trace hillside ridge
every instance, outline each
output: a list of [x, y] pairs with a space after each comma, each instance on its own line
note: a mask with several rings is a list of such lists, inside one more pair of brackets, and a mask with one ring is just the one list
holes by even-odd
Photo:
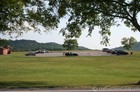
[[[65, 49], [62, 44], [57, 44], [59, 43], [54, 42], [40, 43], [34, 40], [27, 40], [21, 39], [23, 40], [11, 40], [9, 41], [9, 45], [10, 45], [12, 50], [15, 51], [29, 51], [40, 50], [44, 49], [45, 50], [65, 50]], [[90, 50], [88, 48], [81, 46], [80, 46], [75, 50]]]
[[[134, 47], [129, 50], [139, 51], [140, 49], [140, 42], [137, 42], [134, 46]], [[122, 46], [114, 48], [115, 49], [125, 50], [125, 47], [124, 49]]]

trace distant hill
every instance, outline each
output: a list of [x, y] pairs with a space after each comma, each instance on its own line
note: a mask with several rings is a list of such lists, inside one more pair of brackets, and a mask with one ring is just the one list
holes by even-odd
[[[13, 40], [9, 41], [9, 45], [10, 45], [13, 51], [32, 51], [44, 49], [43, 50], [45, 49], [46, 50], [65, 50], [65, 48], [62, 48], [64, 47], [60, 44], [54, 42], [44, 43], [39, 43], [33, 40], [18, 40], [12, 41]], [[79, 46], [77, 50], [88, 50], [90, 49], [80, 46]]]
[[[134, 47], [129, 50], [140, 51], [140, 42], [137, 42]], [[117, 49], [124, 50], [124, 48], [122, 47], [117, 47], [113, 49]]]

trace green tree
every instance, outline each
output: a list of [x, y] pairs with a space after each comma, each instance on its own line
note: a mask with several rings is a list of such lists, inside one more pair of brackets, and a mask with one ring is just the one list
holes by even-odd
[[40, 31], [39, 26], [41, 26], [47, 29], [52, 29], [57, 27], [57, 23], [58, 21], [56, 16], [50, 12], [51, 10], [47, 8], [46, 10], [45, 0], [1, 0], [0, 3], [0, 32], [4, 34], [7, 33], [10, 35], [14, 33], [21, 34], [29, 30]]
[[8, 45], [9, 41], [4, 39], [0, 39], [0, 46], [4, 46]]
[[128, 50], [134, 46], [137, 42], [135, 38], [133, 37], [128, 38], [124, 37], [125, 38], [122, 38], [121, 44], [122, 44], [124, 48]]
[[137, 29], [140, 33], [140, 25], [138, 21], [138, 17], [140, 13], [140, 1], [138, 0], [60, 0], [62, 1], [56, 0], [50, 0], [53, 2], [49, 2], [49, 6], [50, 5], [53, 7], [57, 7], [56, 10], [58, 11], [58, 15], [61, 19], [62, 18], [67, 16], [68, 20], [66, 28], [64, 28], [61, 30], [65, 36], [70, 38], [74, 37], [78, 38], [81, 34], [83, 28], [88, 28], [89, 34], [90, 35], [93, 30], [96, 27], [94, 26], [98, 26], [101, 28], [100, 33], [103, 37], [103, 41], [100, 43], [106, 45], [109, 41], [109, 40], [108, 36], [111, 35], [110, 28], [113, 25], [119, 25], [119, 22], [117, 22], [117, 19], [121, 19], [128, 28], [129, 26], [132, 30], [136, 31]]
[[42, 26], [47, 29], [45, 30], [57, 28], [62, 19], [66, 18], [67, 20], [66, 27], [61, 30], [61, 31], [66, 38], [79, 38], [84, 28], [88, 28], [89, 34], [88, 34], [89, 36], [97, 25], [101, 28], [100, 33], [103, 37], [103, 41], [100, 43], [105, 45], [107, 44], [109, 40], [108, 36], [111, 35], [110, 28], [113, 25], [119, 25], [119, 22], [117, 22], [117, 19], [121, 19], [124, 24], [128, 27], [135, 31], [138, 30], [140, 33], [140, 25], [138, 20], [140, 12], [140, 1], [138, 0], [17, 0], [1, 0], [0, 3], [0, 31], [5, 32], [7, 32], [11, 34], [13, 32], [21, 33], [32, 28], [36, 29], [36, 31], [40, 31], [38, 25]]
[[78, 48], [78, 44], [76, 39], [66, 39], [63, 45], [63, 47], [67, 49], [68, 50], [74, 50], [74, 49]]

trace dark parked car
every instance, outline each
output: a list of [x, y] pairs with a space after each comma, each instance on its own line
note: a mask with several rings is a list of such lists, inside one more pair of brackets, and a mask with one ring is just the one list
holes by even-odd
[[118, 55], [128, 55], [128, 52], [122, 51], [123, 50], [119, 50], [115, 53]]
[[104, 49], [103, 47], [102, 52], [106, 52], [110, 50], [111, 49], [105, 48]]
[[115, 50], [109, 49], [105, 52], [113, 54], [111, 53]]
[[69, 52], [65, 53], [65, 56], [78, 56], [78, 54], [76, 53]]
[[34, 52], [30, 52], [26, 54], [24, 55], [26, 56], [35, 56], [37, 54]]
[[116, 54], [118, 50], [114, 50], [110, 53], [115, 54]]

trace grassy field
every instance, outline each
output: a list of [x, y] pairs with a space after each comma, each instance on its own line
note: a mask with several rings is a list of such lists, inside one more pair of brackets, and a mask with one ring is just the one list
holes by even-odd
[[105, 87], [109, 88], [116, 87], [122, 88], [120, 87], [135, 87], [140, 88], [140, 85], [137, 84], [138, 81], [140, 81], [140, 52], [134, 52], [134, 54], [133, 55], [123, 56], [103, 56], [83, 57], [28, 57], [24, 56], [24, 53], [14, 53], [10, 55], [4, 56], [0, 55], [0, 88], [37, 88], [58, 88], [56, 87], [65, 88], [90, 88], [95, 87], [100, 88]]

